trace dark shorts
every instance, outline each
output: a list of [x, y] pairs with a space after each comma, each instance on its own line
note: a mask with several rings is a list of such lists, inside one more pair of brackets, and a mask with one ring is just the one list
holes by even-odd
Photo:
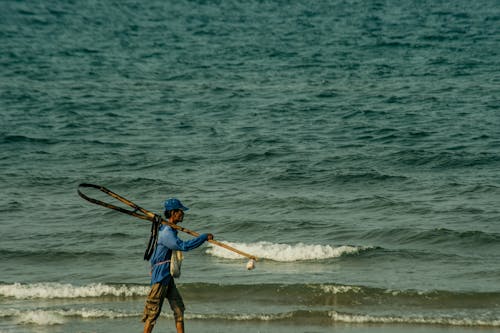
[[176, 322], [182, 322], [185, 308], [182, 298], [177, 289], [173, 278], [172, 277], [167, 285], [163, 285], [159, 283], [153, 285], [147, 297], [142, 320], [144, 322], [148, 322], [152, 325], [154, 325], [161, 312], [163, 303], [166, 297], [168, 300]]

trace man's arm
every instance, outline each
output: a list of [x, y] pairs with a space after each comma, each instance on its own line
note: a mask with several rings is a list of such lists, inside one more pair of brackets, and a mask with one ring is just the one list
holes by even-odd
[[174, 232], [169, 231], [160, 236], [159, 240], [162, 244], [169, 248], [173, 250], [184, 251], [189, 251], [198, 247], [210, 238], [214, 238], [209, 234], [203, 234], [195, 238], [185, 241], [181, 240]]

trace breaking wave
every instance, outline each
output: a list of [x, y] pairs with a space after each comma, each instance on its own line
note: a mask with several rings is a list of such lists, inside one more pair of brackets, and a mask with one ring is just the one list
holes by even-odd
[[335, 311], [330, 311], [329, 314], [330, 318], [335, 322], [353, 323], [362, 324], [376, 323], [381, 324], [414, 324], [435, 325], [458, 326], [487, 326], [500, 327], [500, 319], [490, 318], [492, 319], [463, 318], [459, 318], [447, 316], [437, 317], [415, 316], [402, 317], [398, 316], [377, 316], [358, 314], [339, 313]]
[[68, 318], [95, 319], [114, 319], [140, 316], [140, 313], [127, 312], [112, 310], [88, 309], [63, 309], [45, 310], [41, 309], [35, 310], [29, 310], [25, 311], [16, 309], [8, 309], [6, 310], [0, 310], [0, 318], [12, 318], [17, 324], [47, 326], [62, 324], [64, 324]]
[[[345, 245], [341, 246], [319, 245], [312, 245], [300, 243], [294, 245], [266, 242], [248, 243], [236, 243], [224, 242], [227, 244], [240, 250], [254, 255], [260, 259], [265, 259], [282, 262], [289, 262], [309, 260], [321, 260], [342, 257], [340, 256], [358, 254], [363, 251], [371, 248]], [[227, 259], [239, 259], [242, 257], [221, 247], [211, 245], [207, 250], [207, 254]]]
[[[439, 316], [390, 316], [378, 316], [365, 314], [343, 313], [331, 311], [298, 310], [289, 312], [269, 313], [190, 313], [185, 316], [189, 320], [210, 320], [233, 321], [253, 321], [270, 322], [275, 321], [306, 322], [311, 321], [315, 322], [320, 321], [326, 325], [338, 323], [371, 324], [401, 324], [424, 325], [439, 325], [455, 327], [500, 327], [500, 320], [494, 317], [488, 318], [462, 317], [445, 315]], [[24, 311], [20, 310], [7, 309], [0, 311], [0, 318], [9, 318], [19, 325], [28, 325], [49, 326], [63, 324], [71, 318], [90, 319], [114, 319], [140, 317], [142, 313], [135, 311], [121, 311], [104, 309], [67, 309], [33, 310]], [[165, 311], [161, 316], [167, 318], [173, 318], [169, 312]]]
[[[292, 299], [301, 300], [310, 305], [325, 305], [334, 295], [336, 304], [351, 304], [375, 305], [381, 302], [385, 304], [404, 304], [409, 303], [423, 307], [439, 305], [451, 308], [466, 305], [472, 306], [479, 303], [486, 307], [495, 308], [500, 304], [500, 292], [459, 292], [432, 290], [427, 291], [409, 290], [399, 290], [361, 286], [330, 283], [314, 284], [233, 284], [185, 283], [179, 282], [187, 296], [217, 300], [223, 295], [237, 298], [241, 297], [258, 302], [280, 301], [287, 302]], [[150, 285], [122, 284], [118, 285], [101, 283], [84, 285], [77, 285], [49, 282], [26, 284], [17, 283], [9, 284], [0, 284], [0, 298], [11, 298], [19, 300], [32, 300], [37, 299], [45, 300], [55, 299], [99, 298], [118, 297], [125, 299], [146, 296], [150, 290]], [[252, 294], [248, 294], [248, 290], [252, 290]]]
[[0, 296], [7, 297], [12, 297], [18, 299], [36, 299], [71, 298], [100, 297], [105, 296], [127, 297], [147, 295], [150, 286], [126, 285], [110, 285], [98, 283], [81, 286], [76, 286], [71, 284], [53, 283], [45, 283], [25, 284], [15, 283], [13, 284], [6, 284], [0, 285]]

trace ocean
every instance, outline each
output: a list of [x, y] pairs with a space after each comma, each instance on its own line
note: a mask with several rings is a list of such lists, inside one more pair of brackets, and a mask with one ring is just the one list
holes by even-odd
[[[80, 183], [100, 184], [151, 211], [162, 214], [163, 200], [177, 196], [189, 209], [182, 225], [258, 257], [255, 271], [245, 270], [247, 259], [209, 243], [186, 253], [178, 286], [186, 304], [187, 332], [389, 332], [499, 332], [500, 321], [500, 0], [454, 1], [367, 0], [297, 1], [260, 0], [238, 1], [143, 1], [1, 0], [0, 5], [0, 333], [65, 332], [142, 332], [141, 314], [149, 287], [149, 264], [143, 260], [151, 223], [83, 201], [76, 192]], [[173, 317], [167, 305], [154, 332], [174, 332]], [[94, 189], [85, 189], [86, 195], [118, 203]]]

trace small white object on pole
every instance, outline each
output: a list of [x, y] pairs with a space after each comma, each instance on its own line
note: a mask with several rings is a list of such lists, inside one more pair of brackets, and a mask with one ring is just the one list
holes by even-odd
[[254, 259], [250, 259], [246, 266], [247, 270], [253, 270], [255, 267], [255, 261]]

